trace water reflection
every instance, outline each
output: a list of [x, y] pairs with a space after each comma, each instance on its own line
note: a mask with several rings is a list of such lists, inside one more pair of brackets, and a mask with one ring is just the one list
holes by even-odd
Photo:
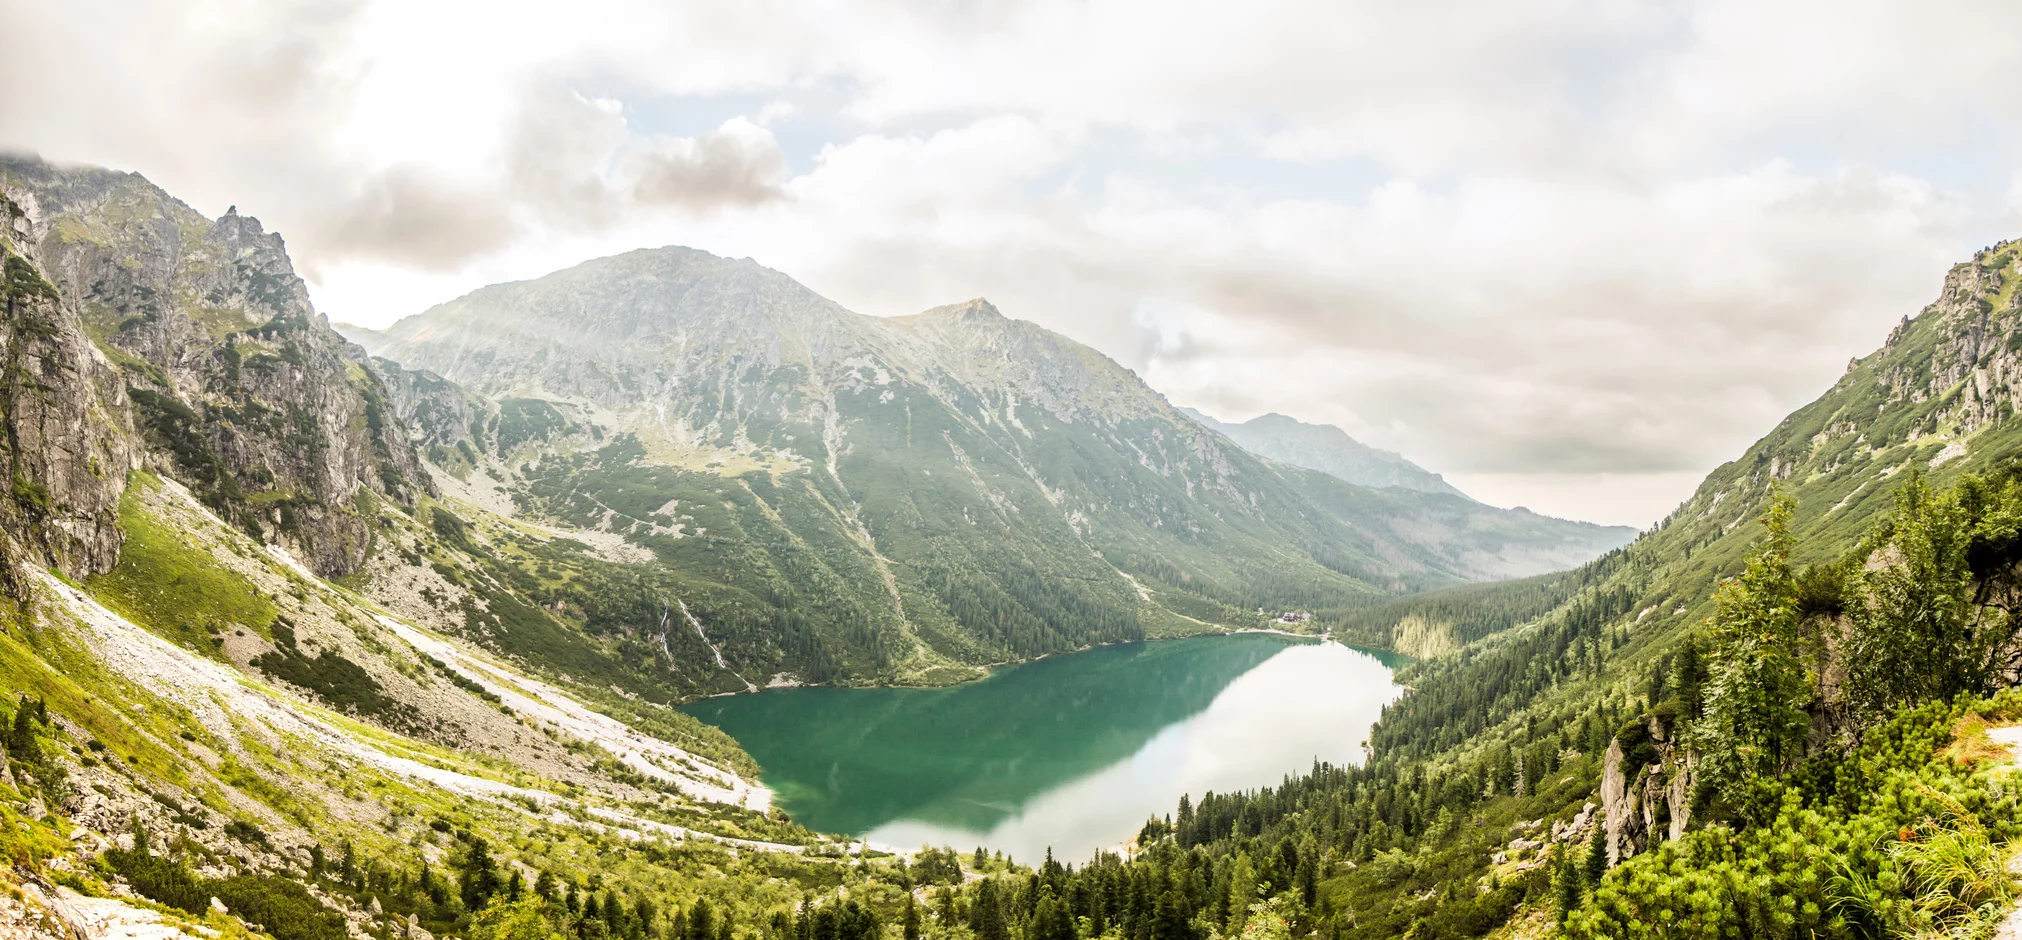
[[1317, 759], [1340, 763], [1358, 760], [1369, 726], [1399, 691], [1379, 657], [1347, 647], [1261, 635], [1201, 638], [1106, 648], [1009, 669], [983, 682], [939, 690], [795, 689], [708, 700], [688, 709], [733, 734], [758, 761], [783, 806], [813, 829], [868, 836], [883, 845], [983, 845], [1035, 860], [1050, 844], [1061, 857], [1077, 858], [1128, 839], [1151, 813], [1169, 813], [1179, 794], [1267, 785]]

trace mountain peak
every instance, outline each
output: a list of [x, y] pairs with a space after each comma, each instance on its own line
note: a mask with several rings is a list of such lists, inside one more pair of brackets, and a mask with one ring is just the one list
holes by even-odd
[[934, 307], [911, 316], [926, 319], [975, 320], [1007, 321], [1011, 319], [992, 303], [985, 298], [977, 297], [968, 300]]
[[1273, 411], [1241, 423], [1222, 422], [1192, 408], [1180, 408], [1181, 413], [1226, 436], [1250, 452], [1278, 461], [1315, 470], [1361, 486], [1394, 487], [1465, 497], [1464, 493], [1447, 483], [1440, 475], [1423, 469], [1400, 455], [1360, 443], [1337, 426], [1310, 424]]

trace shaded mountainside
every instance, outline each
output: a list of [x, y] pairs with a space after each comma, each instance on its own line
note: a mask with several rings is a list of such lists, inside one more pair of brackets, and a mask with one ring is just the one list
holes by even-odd
[[1319, 471], [1354, 484], [1371, 487], [1393, 487], [1458, 496], [1466, 495], [1435, 473], [1423, 469], [1395, 452], [1380, 450], [1358, 442], [1334, 425], [1312, 425], [1274, 412], [1239, 423], [1222, 422], [1190, 407], [1178, 410], [1199, 423], [1226, 436], [1250, 452], [1266, 458]]
[[348, 333], [386, 362], [402, 420], [423, 432], [422, 450], [463, 481], [501, 490], [526, 517], [618, 536], [656, 556], [669, 583], [747, 676], [789, 672], [801, 678], [959, 676], [961, 667], [1125, 639], [1253, 625], [1262, 611], [1347, 609], [1394, 591], [1565, 568], [1622, 542], [1622, 532], [1484, 507], [1460, 497], [1358, 487], [1303, 468], [1264, 462], [1183, 416], [1128, 370], [1088, 348], [975, 301], [888, 320], [855, 314], [756, 263], [671, 247], [597, 260], [529, 282], [493, 285], [377, 332]]

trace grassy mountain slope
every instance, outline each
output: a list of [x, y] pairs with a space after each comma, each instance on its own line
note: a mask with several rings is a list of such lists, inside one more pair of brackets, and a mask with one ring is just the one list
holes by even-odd
[[[483, 900], [461, 901], [457, 873], [481, 842], [499, 867], [497, 889], [516, 871], [528, 887], [542, 871], [583, 893], [613, 888], [628, 902], [647, 896], [671, 912], [701, 896], [748, 920], [853, 879], [842, 862], [800, 856], [827, 843], [766, 811], [770, 795], [749, 782], [750, 761], [720, 732], [664, 708], [632, 727], [594, 711], [591, 700], [395, 617], [230, 527], [176, 482], [140, 475], [122, 498], [130, 550], [115, 569], [76, 585], [34, 570], [35, 588], [0, 631], [0, 671], [12, 735], [0, 766], [0, 797], [10, 825], [0, 839], [30, 891], [0, 902], [0, 915], [63, 936], [59, 912], [86, 909], [136, 922], [238, 930], [239, 919], [204, 912], [208, 896], [222, 897], [237, 918], [282, 940], [328, 936], [326, 922], [373, 937], [454, 931]], [[178, 909], [186, 881], [202, 889], [191, 908]], [[145, 834], [154, 863], [136, 856], [134, 832]], [[739, 847], [770, 859], [757, 865], [736, 861]]]
[[[1687, 836], [1665, 832], [1666, 816], [1698, 804], [1676, 735], [1682, 713], [1651, 708], [1678, 696], [1688, 636], [1704, 656], [1703, 624], [1715, 611], [1715, 591], [1757, 552], [1773, 493], [1795, 501], [1789, 526], [1797, 565], [1836, 562], [1877, 534], [1912, 475], [1941, 490], [1969, 474], [2005, 476], [2022, 450], [2016, 404], [2022, 393], [2021, 247], [2011, 241], [1986, 250], [1948, 273], [1938, 300], [1893, 330], [1882, 350], [1853, 363], [1832, 389], [1785, 420], [1737, 460], [1718, 468], [1678, 510], [1639, 540], [1574, 572], [1403, 598], [1344, 615], [1340, 625], [1351, 637], [1440, 637], [1430, 656], [1399, 675], [1414, 690], [1389, 709], [1373, 733], [1368, 766], [1327, 770], [1264, 793], [1231, 799], [1222, 812], [1256, 814], [1258, 820], [1193, 837], [1216, 854], [1311, 838], [1322, 856], [1314, 899], [1346, 935], [1482, 936], [1494, 931], [1549, 932], [1554, 908], [1583, 905], [1580, 884], [1605, 889], [1575, 922], [1582, 935], [1614, 935], [1628, 923], [1644, 923], [1654, 936], [1695, 936], [1698, 921], [1659, 929], [1650, 918], [1695, 909], [1707, 925], [1754, 917], [1756, 935], [1841, 935], [1866, 929], [1850, 912], [1783, 910], [1798, 885], [1722, 880], [1770, 877], [1718, 866], [1778, 865], [1822, 892], [1816, 867], [1778, 848], [1786, 828], [1729, 838], [1708, 826], [1705, 806]], [[1952, 817], [1959, 805], [1994, 814], [1979, 839], [2009, 837], [1998, 767], [1976, 728], [2015, 721], [2011, 703], [1928, 706], [1878, 730], [1866, 751], [1818, 754], [1825, 767], [1867, 768], [1838, 788], [1793, 784], [1794, 808], [1776, 827], [1803, 827], [1871, 871], [1880, 858], [1841, 841], [1877, 824], [1954, 839], [1973, 826]], [[1590, 843], [1606, 854], [1653, 853], [1616, 881], [1604, 862], [1586, 863]], [[1618, 836], [1602, 818], [1636, 819], [1639, 806], [1655, 811], [1657, 832]], [[1569, 900], [1552, 896], [1564, 882], [1575, 885]], [[1891, 565], [1886, 554], [1865, 559], [1868, 567]], [[1570, 858], [1574, 873], [1552, 870]], [[1607, 791], [1610, 763], [1620, 771]]]
[[[236, 214], [206, 220], [137, 176], [8, 158], [0, 167], [0, 248], [7, 319], [0, 326], [0, 411], [10, 480], [0, 506], [0, 857], [0, 936], [271, 936], [277, 940], [468, 935], [490, 898], [545, 896], [599, 938], [685, 936], [688, 922], [751, 930], [806, 896], [853, 899], [823, 907], [830, 920], [870, 900], [892, 911], [891, 862], [848, 862], [839, 847], [770, 812], [749, 758], [729, 739], [670, 706], [733, 681], [700, 631], [667, 630], [678, 602], [642, 609], [652, 590], [590, 545], [470, 509], [468, 521], [438, 499], [381, 382], [309, 306], [278, 239]], [[504, 406], [487, 432], [506, 442], [553, 432], [552, 408]]]
[[[1313, 471], [1261, 461], [1180, 414], [1130, 372], [1092, 350], [975, 301], [890, 320], [854, 315], [779, 274], [753, 264], [670, 247], [598, 260], [530, 282], [491, 286], [375, 333], [349, 333], [386, 361], [402, 419], [430, 434], [422, 448], [462, 481], [501, 490], [527, 518], [618, 536], [655, 554], [665, 580], [744, 675], [919, 681], [961, 676], [971, 666], [1118, 640], [1254, 625], [1264, 611], [1354, 607], [1389, 592], [1566, 567], [1618, 542], [1613, 530], [1491, 509], [1454, 496], [1360, 488]], [[541, 440], [499, 437], [508, 409], [552, 413]]]

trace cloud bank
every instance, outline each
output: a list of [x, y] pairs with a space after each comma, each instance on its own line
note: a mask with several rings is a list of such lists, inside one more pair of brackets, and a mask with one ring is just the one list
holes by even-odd
[[1990, 0], [1923, 3], [1558, 0], [1519, 4], [1029, 0], [999, 4], [754, 2], [739, 5], [600, 0], [579, 4], [205, 0], [165, 6], [77, 0], [0, 6], [0, 30], [37, 39], [0, 58], [0, 104], [0, 144], [140, 171], [212, 214], [233, 203], [287, 235], [319, 305], [334, 317], [378, 325], [491, 281], [529, 277], [600, 254], [671, 242], [757, 258], [866, 313], [901, 314], [976, 294], [1115, 355], [1175, 400], [1233, 420], [1278, 410], [1404, 453], [1490, 500], [1608, 522], [1653, 522], [1711, 466], [1736, 454], [1934, 295], [1945, 265], [1998, 238], [2022, 234], [2022, 97], [1998, 92], [2022, 45], [2022, 7]]

